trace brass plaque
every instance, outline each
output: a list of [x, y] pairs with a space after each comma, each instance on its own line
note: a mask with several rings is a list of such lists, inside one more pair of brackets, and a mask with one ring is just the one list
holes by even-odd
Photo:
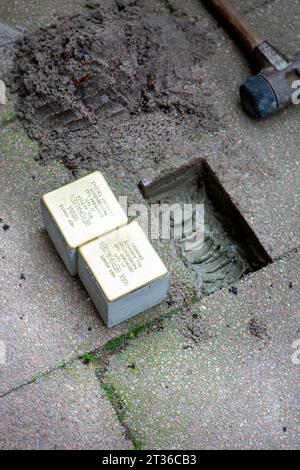
[[128, 225], [122, 227], [80, 247], [79, 252], [99, 285], [103, 293], [108, 301], [114, 301], [154, 281], [168, 273], [167, 269], [152, 246], [141, 228], [137, 222], [133, 222]]
[[99, 170], [80, 179], [55, 190], [43, 196], [45, 204], [66, 240], [67, 245], [71, 248], [75, 248], [120, 226], [125, 225], [128, 221], [127, 217], [108, 185], [103, 176]]

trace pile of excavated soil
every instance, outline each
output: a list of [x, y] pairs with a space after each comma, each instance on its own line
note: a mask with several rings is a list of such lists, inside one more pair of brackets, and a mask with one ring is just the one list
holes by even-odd
[[24, 120], [30, 135], [40, 142], [40, 158], [46, 162], [50, 159], [60, 160], [73, 170], [121, 165], [130, 171], [157, 164], [167, 157], [175, 157], [189, 151], [202, 133], [215, 131], [221, 125], [203, 85], [199, 65], [213, 53], [215, 47], [209, 30], [204, 30], [197, 18], [188, 16], [183, 7], [179, 9], [171, 6], [169, 1], [117, 0], [115, 7], [105, 8], [97, 6], [97, 2], [89, 2], [89, 8], [74, 16], [59, 19], [57, 23], [46, 26], [26, 36], [18, 46], [14, 69], [11, 80], [11, 87], [19, 96], [18, 104], [19, 114]]

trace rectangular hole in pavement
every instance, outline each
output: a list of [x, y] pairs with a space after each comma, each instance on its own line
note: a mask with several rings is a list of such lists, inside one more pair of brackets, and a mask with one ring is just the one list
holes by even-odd
[[[185, 242], [171, 239], [170, 243], [175, 243], [176, 251], [183, 261], [195, 283], [198, 290], [204, 294], [208, 295], [222, 288], [235, 285], [240, 278], [265, 266], [272, 261], [254, 233], [218, 180], [216, 176], [206, 162], [201, 161], [182, 168], [173, 173], [148, 183], [142, 181], [139, 186], [147, 202], [158, 204], [204, 204], [204, 244], [199, 245], [195, 244], [195, 248], [186, 250]], [[198, 227], [194, 227], [195, 234]]]

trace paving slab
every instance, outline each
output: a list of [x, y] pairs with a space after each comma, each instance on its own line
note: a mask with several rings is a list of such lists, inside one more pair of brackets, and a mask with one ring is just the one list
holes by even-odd
[[58, 450], [65, 449], [69, 450], [80, 449], [91, 450], [96, 449], [123, 450], [132, 448], [131, 442], [126, 439], [123, 429], [116, 417], [113, 409], [101, 391], [99, 383], [96, 378], [94, 366], [86, 366], [79, 362], [71, 364], [39, 379], [35, 382], [9, 394], [4, 398], [0, 399], [0, 412], [1, 416], [0, 429], [0, 449], [45, 450], [43, 449]]
[[275, 263], [242, 281], [235, 289], [221, 291], [206, 298], [203, 302], [166, 324], [160, 332], [142, 337], [135, 341], [123, 352], [113, 357], [104, 380], [123, 405], [124, 421], [134, 436], [147, 449], [300, 449], [300, 398], [299, 351], [300, 327], [300, 286], [299, 282], [300, 252]]
[[171, 307], [164, 303], [110, 330], [106, 328], [83, 287], [77, 278], [71, 278], [55, 250], [43, 226], [40, 209], [40, 199], [41, 195], [72, 180], [73, 176], [63, 165], [55, 164], [45, 167], [36, 161], [37, 145], [29, 139], [19, 122], [15, 121], [0, 130], [0, 183], [1, 189], [0, 204], [0, 310], [1, 314], [0, 339], [6, 343], [6, 363], [1, 365], [0, 395], [32, 379], [35, 375], [52, 369], [62, 362], [74, 359], [84, 352], [98, 348], [114, 337], [121, 335], [132, 328], [138, 323], [143, 323], [183, 302], [184, 296], [193, 295], [192, 287], [182, 288], [184, 274], [181, 261], [174, 259], [177, 273], [173, 278], [173, 295], [171, 290]]
[[[64, 360], [79, 353], [78, 344], [82, 341], [84, 350], [99, 341], [102, 335], [96, 330], [100, 322], [78, 281], [71, 279], [65, 271], [43, 227], [39, 205], [40, 195], [59, 180], [64, 183], [70, 179], [65, 168], [57, 164], [45, 171], [34, 159], [37, 154], [37, 147], [26, 135], [19, 123], [15, 123], [0, 130], [1, 138], [0, 148], [1, 188], [1, 222], [0, 226], [1, 252], [0, 264], [1, 318], [1, 339], [6, 345], [6, 363], [1, 366], [1, 394], [6, 393], [11, 389], [31, 379], [34, 375], [53, 367]], [[104, 342], [108, 336], [103, 327]]]

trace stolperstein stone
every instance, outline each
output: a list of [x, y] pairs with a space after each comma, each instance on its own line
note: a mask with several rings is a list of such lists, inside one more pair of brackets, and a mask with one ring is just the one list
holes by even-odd
[[78, 270], [80, 278], [106, 325], [111, 327], [124, 321], [160, 303], [166, 296], [169, 284], [169, 278], [168, 271], [137, 222], [133, 222], [80, 247], [78, 258]]
[[53, 191], [43, 196], [41, 202], [42, 213], [45, 226], [57, 250], [71, 275], [74, 276], [77, 274], [77, 251], [80, 246], [102, 235], [123, 225], [127, 224], [128, 220], [126, 215], [104, 178], [101, 172], [97, 171], [80, 179]]

